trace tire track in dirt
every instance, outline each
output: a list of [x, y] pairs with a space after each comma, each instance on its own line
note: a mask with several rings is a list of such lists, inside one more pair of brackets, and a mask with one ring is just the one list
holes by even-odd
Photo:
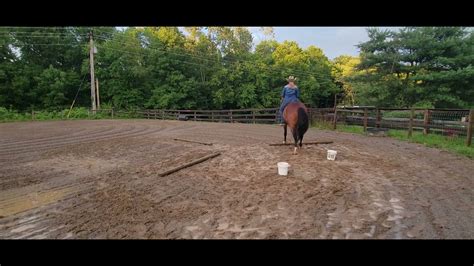
[[[22, 168], [21, 162], [10, 159], [11, 166], [2, 171], [19, 171], [17, 177], [40, 182], [41, 186], [21, 190], [21, 195], [2, 189], [6, 196], [0, 195], [0, 200], [13, 198], [3, 204], [14, 202], [30, 191], [47, 191], [76, 184], [84, 188], [76, 194], [69, 194], [54, 203], [0, 219], [0, 236], [4, 238], [409, 238], [432, 237], [437, 238], [470, 237], [474, 231], [472, 224], [466, 223], [474, 213], [473, 207], [463, 206], [472, 202], [473, 169], [466, 159], [434, 151], [423, 147], [391, 140], [333, 132], [310, 130], [304, 139], [334, 139], [334, 144], [304, 147], [295, 157], [287, 147], [269, 147], [267, 142], [281, 142], [283, 131], [280, 127], [172, 121], [98, 121], [94, 123], [77, 122], [93, 129], [112, 123], [114, 127], [123, 128], [132, 125], [137, 129], [147, 127], [145, 137], [131, 135], [100, 142], [82, 142], [40, 154], [32, 150], [24, 152], [23, 159], [30, 160], [33, 168]], [[110, 169], [93, 168], [81, 171], [87, 176], [75, 175], [80, 179], [68, 178], [61, 183], [60, 178], [72, 171], [70, 160], [84, 160], [78, 167], [86, 167], [91, 158], [103, 158], [106, 162], [116, 157], [126, 161]], [[214, 150], [223, 150], [221, 156], [164, 177], [158, 177], [156, 173]], [[276, 165], [277, 161], [287, 161], [292, 165], [289, 176], [277, 176]], [[180, 136], [215, 143], [211, 146], [176, 142], [171, 139]], [[339, 151], [337, 161], [326, 161], [326, 148], [333, 148]], [[0, 182], [14, 180], [16, 176], [3, 173], [0, 168]], [[41, 155], [49, 158], [41, 164], [34, 161]], [[53, 168], [48, 168], [47, 162], [58, 164]], [[53, 159], [71, 155], [62, 161]], [[150, 133], [157, 127], [163, 128], [154, 133]], [[91, 181], [90, 186], [79, 185]]]
[[[79, 128], [79, 130], [75, 130], [73, 133], [65, 132], [64, 131], [64, 135], [58, 135], [60, 136], [32, 139], [31, 139], [20, 141], [15, 141], [9, 142], [2, 144], [0, 144], [0, 148], [9, 148], [9, 146], [15, 146], [13, 147], [23, 146], [27, 145], [31, 143], [38, 143], [46, 140], [47, 141], [64, 139], [81, 135], [85, 134], [83, 133], [92, 134], [97, 132], [101, 132], [105, 129], [101, 128], [97, 130], [90, 130], [86, 128]], [[107, 127], [105, 130], [114, 128], [112, 127]]]
[[36, 142], [29, 144], [31, 146], [24, 147], [26, 146], [15, 147], [8, 149], [4, 149], [0, 151], [0, 155], [4, 153], [19, 151], [28, 150], [33, 148], [45, 146], [50, 145], [56, 145], [74, 143], [75, 141], [88, 140], [92, 140], [100, 137], [118, 134], [123, 133], [133, 132], [133, 131], [142, 129], [143, 128], [136, 129], [135, 126], [132, 126], [126, 129], [118, 127], [111, 127], [110, 129], [90, 134], [83, 135], [77, 136], [79, 137], [68, 138], [57, 140], [53, 138], [42, 141]]
[[8, 156], [26, 152], [33, 150], [36, 152], [70, 145], [90, 143], [102, 140], [109, 140], [121, 138], [126, 137], [135, 137], [147, 135], [155, 133], [161, 131], [161, 128], [150, 129], [147, 127], [143, 127], [145, 128], [134, 129], [126, 131], [122, 131], [118, 130], [112, 134], [108, 134], [100, 135], [92, 137], [86, 136], [80, 138], [76, 138], [66, 141], [60, 142], [56, 142], [33, 145], [27, 148], [19, 149], [14, 149], [6, 151], [0, 151], [0, 162], [3, 156]]

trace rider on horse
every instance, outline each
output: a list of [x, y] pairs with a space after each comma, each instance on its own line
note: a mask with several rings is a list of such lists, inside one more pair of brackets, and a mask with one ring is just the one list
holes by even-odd
[[300, 91], [296, 85], [295, 86], [296, 78], [293, 76], [289, 76], [288, 80], [287, 78], [288, 83], [283, 89], [281, 95], [281, 101], [282, 99], [281, 105], [279, 111], [279, 123], [282, 127], [284, 125], [283, 120], [283, 112], [287, 105], [292, 102], [296, 102], [299, 101], [300, 95]]

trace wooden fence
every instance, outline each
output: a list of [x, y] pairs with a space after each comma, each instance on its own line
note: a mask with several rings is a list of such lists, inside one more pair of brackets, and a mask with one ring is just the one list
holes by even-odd
[[278, 108], [270, 108], [268, 109], [246, 109], [224, 110], [147, 110], [138, 111], [144, 119], [157, 119], [186, 120], [196, 121], [219, 122], [242, 123], [276, 123]]
[[471, 146], [474, 123], [474, 110], [462, 109], [433, 109], [411, 108], [377, 108], [361, 107], [357, 108], [354, 107], [350, 108], [337, 108], [335, 113], [333, 108], [331, 113], [326, 113], [326, 116], [330, 116], [332, 121], [332, 126], [335, 130], [337, 124], [356, 125], [363, 126], [364, 132], [369, 127], [407, 130], [407, 134], [411, 137], [414, 131], [419, 131], [426, 135], [430, 133], [439, 134], [454, 137], [466, 136], [466, 146]]
[[[338, 124], [353, 125], [358, 125], [363, 127], [364, 131], [371, 127], [376, 128], [407, 130], [408, 136], [412, 136], [413, 131], [419, 131], [425, 134], [433, 133], [456, 137], [466, 136], [466, 145], [471, 146], [474, 123], [474, 110], [462, 109], [432, 109], [410, 108], [386, 108], [364, 107], [346, 107], [344, 108], [308, 108], [311, 125], [324, 122], [328, 124], [335, 130]], [[269, 108], [265, 109], [244, 109], [222, 110], [180, 110], [158, 109], [150, 109], [127, 111], [101, 110], [102, 113], [106, 112], [112, 116], [122, 113], [134, 114], [132, 117], [149, 119], [172, 120], [200, 121], [213, 122], [244, 123], [258, 123], [273, 124], [277, 122], [278, 108]]]

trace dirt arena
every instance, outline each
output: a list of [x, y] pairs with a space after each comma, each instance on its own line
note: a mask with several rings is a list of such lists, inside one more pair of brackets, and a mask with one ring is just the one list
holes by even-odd
[[[272, 125], [229, 124], [183, 121], [137, 120], [92, 120], [83, 121], [21, 122], [0, 124], [0, 238], [134, 238], [284, 238], [321, 238], [325, 239], [380, 238], [474, 238], [474, 161], [454, 154], [392, 139], [310, 129], [305, 136], [306, 141], [335, 141], [331, 144], [306, 146], [296, 155], [292, 155], [292, 146], [268, 146], [282, 141], [282, 128]], [[163, 177], [157, 176], [160, 172], [215, 152], [221, 152], [220, 156]], [[289, 176], [278, 176], [276, 166], [278, 161], [287, 161], [291, 166]], [[174, 141], [173, 137], [215, 143], [211, 146]], [[326, 149], [336, 149], [338, 153], [336, 162], [326, 160]]]

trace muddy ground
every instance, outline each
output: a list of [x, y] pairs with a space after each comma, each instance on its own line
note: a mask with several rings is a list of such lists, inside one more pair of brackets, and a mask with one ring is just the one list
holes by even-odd
[[[0, 238], [258, 238], [327, 238], [331, 239], [374, 238], [474, 238], [474, 161], [454, 154], [388, 138], [374, 137], [311, 129], [305, 136], [306, 141], [333, 140], [333, 144], [306, 146], [296, 155], [292, 155], [292, 146], [268, 146], [282, 141], [282, 128], [275, 125], [228, 124], [182, 121], [136, 120], [97, 120], [87, 121], [21, 122], [0, 124]], [[222, 152], [220, 156], [164, 177], [159, 177], [158, 173], [217, 151]], [[289, 176], [278, 176], [276, 164], [280, 161], [287, 161], [291, 166]], [[211, 146], [174, 141], [173, 137], [215, 143]], [[336, 161], [327, 161], [326, 149], [336, 149], [338, 153]]]

